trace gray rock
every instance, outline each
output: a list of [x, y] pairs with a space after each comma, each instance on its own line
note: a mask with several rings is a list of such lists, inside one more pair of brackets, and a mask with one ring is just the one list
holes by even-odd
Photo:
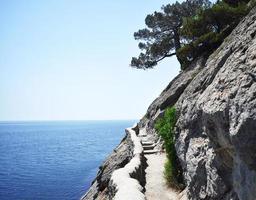
[[157, 119], [163, 115], [163, 111], [169, 106], [171, 106], [175, 104], [185, 89], [193, 79], [200, 71], [204, 65], [206, 60], [206, 58], [200, 58], [195, 62], [186, 70], [180, 73], [177, 77], [173, 79], [165, 89], [156, 100], [154, 100], [152, 104], [149, 107], [146, 114], [140, 121], [137, 126], [141, 129], [145, 128], [147, 132], [148, 135], [155, 135], [155, 142], [158, 138], [154, 129], [154, 125]]
[[223, 43], [207, 60], [203, 59], [196, 60], [188, 71], [181, 72], [149, 107], [147, 113], [139, 123], [141, 129], [146, 128], [149, 134], [155, 134], [154, 125], [157, 118], [159, 118], [166, 108], [173, 105], [177, 108], [178, 118], [175, 137], [175, 146], [183, 171], [188, 199], [198, 200], [202, 199], [249, 200], [256, 200], [256, 36], [256, 8], [254, 8], [246, 18], [244, 18], [231, 34]]
[[[255, 199], [256, 187], [255, 175], [256, 165], [256, 83], [253, 77], [256, 71], [255, 67], [256, 49], [256, 39], [251, 37], [252, 33], [256, 31], [256, 15], [254, 9], [238, 26], [220, 47], [209, 57], [203, 70], [196, 76], [183, 93], [176, 104], [179, 111], [179, 119], [177, 125], [177, 139], [176, 148], [183, 167], [185, 177], [188, 187], [188, 194], [191, 199], [223, 199], [231, 195], [235, 199]], [[195, 149], [195, 144], [191, 145], [191, 142], [199, 140], [199, 137], [204, 149]]]

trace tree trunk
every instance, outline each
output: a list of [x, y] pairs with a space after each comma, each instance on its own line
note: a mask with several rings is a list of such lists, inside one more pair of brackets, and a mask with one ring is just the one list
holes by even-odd
[[180, 36], [179, 35], [178, 30], [174, 30], [174, 34], [173, 38], [174, 40], [175, 50], [177, 53], [177, 50], [181, 48], [180, 40]]
[[[174, 34], [173, 38], [174, 40], [175, 52], [181, 48], [180, 37], [178, 31], [179, 30], [174, 30]], [[176, 55], [177, 59], [182, 66], [182, 61], [179, 57], [177, 53]]]

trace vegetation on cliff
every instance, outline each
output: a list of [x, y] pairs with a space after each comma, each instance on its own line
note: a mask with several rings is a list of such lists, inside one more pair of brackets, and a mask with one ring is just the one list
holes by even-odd
[[204, 54], [208, 55], [214, 51], [231, 32], [241, 19], [244, 16], [248, 13], [252, 6], [247, 5], [249, 0], [222, 0], [218, 1], [214, 4], [207, 0], [187, 0], [181, 3], [177, 2], [170, 5], [163, 6], [160, 12], [155, 12], [147, 16], [145, 20], [146, 28], [138, 31], [134, 33], [134, 39], [144, 41], [139, 43], [139, 47], [142, 51], [138, 57], [133, 57], [131, 61], [131, 66], [136, 68], [143, 69], [152, 68], [165, 58], [176, 55], [182, 69], [186, 69], [190, 62], [196, 58]]
[[165, 169], [164, 174], [168, 185], [180, 188], [183, 182], [182, 175], [181, 167], [179, 165], [178, 159], [176, 153], [174, 143], [175, 145], [174, 136], [174, 130], [177, 118], [176, 115], [176, 111], [174, 107], [171, 107], [166, 109], [163, 117], [157, 120], [155, 127], [159, 136], [163, 139], [164, 143], [164, 147], [166, 151], [167, 157], [167, 161], [165, 164]]

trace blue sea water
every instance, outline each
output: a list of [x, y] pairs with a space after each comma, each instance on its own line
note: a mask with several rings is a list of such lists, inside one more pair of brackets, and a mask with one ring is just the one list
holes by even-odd
[[120, 141], [124, 135], [124, 129], [132, 125], [135, 121], [58, 121], [53, 122], [0, 122], [0, 200], [58, 200], [56, 199], [68, 200], [79, 199], [86, 191], [89, 187], [97, 172], [99, 166], [107, 156]]

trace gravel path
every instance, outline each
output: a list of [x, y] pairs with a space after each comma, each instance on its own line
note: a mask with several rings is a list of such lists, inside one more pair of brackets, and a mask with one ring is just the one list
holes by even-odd
[[174, 190], [170, 188], [168, 188], [165, 182], [164, 176], [163, 174], [164, 168], [164, 164], [166, 160], [166, 156], [165, 152], [160, 154], [156, 154], [146, 155], [148, 166], [146, 169], [146, 191], [145, 193], [147, 200], [178, 200], [178, 193]]

